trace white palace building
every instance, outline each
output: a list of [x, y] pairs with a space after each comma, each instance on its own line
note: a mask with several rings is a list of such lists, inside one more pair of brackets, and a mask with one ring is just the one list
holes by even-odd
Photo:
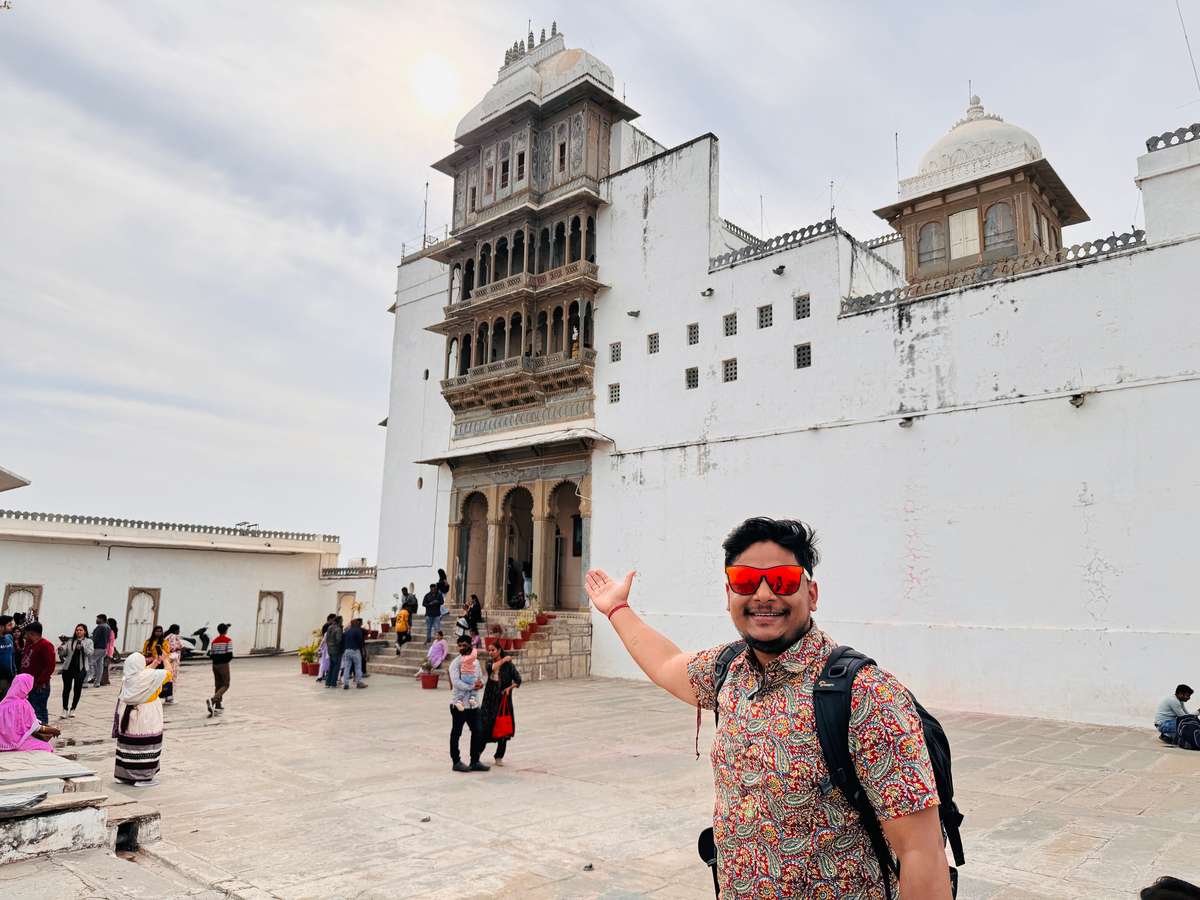
[[[638, 114], [617, 97], [610, 67], [553, 32], [510, 48], [495, 84], [458, 125], [452, 151], [433, 166], [455, 182], [449, 239], [403, 256], [398, 275], [391, 389], [379, 553], [381, 597], [414, 582], [420, 594], [444, 567], [458, 599], [475, 592], [493, 609], [529, 584], [544, 607], [586, 608], [580, 575], [589, 565], [638, 570], [634, 607], [686, 649], [715, 645], [733, 636], [724, 603], [721, 540], [742, 518], [762, 514], [810, 521], [821, 536], [819, 624], [896, 672], [931, 706], [1104, 723], [1149, 724], [1156, 704], [1177, 682], [1197, 678], [1196, 581], [1189, 535], [1200, 508], [1200, 127], [1152, 137], [1136, 164], [1146, 229], [1065, 246], [1061, 229], [1089, 218], [1051, 161], [1053, 146], [973, 103], [878, 214], [887, 235], [862, 242], [831, 219], [764, 240], [720, 217], [719, 142], [711, 133], [667, 149], [630, 124]], [[591, 668], [596, 675], [641, 677], [602, 619], [594, 627]]]

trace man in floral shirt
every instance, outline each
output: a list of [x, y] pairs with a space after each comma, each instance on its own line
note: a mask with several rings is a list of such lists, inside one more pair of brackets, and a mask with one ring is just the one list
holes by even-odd
[[[632, 657], [651, 680], [685, 702], [721, 714], [711, 755], [715, 785], [714, 835], [718, 853], [718, 876], [722, 897], [828, 900], [883, 900], [884, 880], [867, 834], [852, 806], [831, 786], [816, 733], [812, 688], [836, 642], [815, 626], [812, 616], [818, 604], [818, 587], [811, 574], [818, 560], [813, 531], [800, 522], [757, 518], [744, 522], [725, 541], [727, 605], [733, 624], [748, 648], [731, 662], [720, 694], [716, 693], [715, 663], [723, 646], [689, 655], [642, 621], [627, 603], [634, 572], [617, 582], [598, 569], [588, 572], [587, 587], [593, 606], [607, 616]], [[891, 674], [869, 666], [855, 678], [851, 698], [850, 747], [856, 770], [900, 867], [900, 877], [892, 881], [892, 896], [913, 900], [950, 900], [951, 890], [937, 805], [939, 800], [919, 718], [905, 688]]]

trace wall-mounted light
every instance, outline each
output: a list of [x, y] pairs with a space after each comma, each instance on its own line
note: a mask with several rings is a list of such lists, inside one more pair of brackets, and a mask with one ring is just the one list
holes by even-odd
[[631, 310], [627, 311], [627, 315], [631, 317], [636, 318], [640, 316], [640, 310]]
[[713, 288], [709, 287], [701, 291], [700, 294], [703, 297], [711, 297], [714, 293]]
[[900, 428], [911, 428], [914, 422], [914, 417], [905, 417], [900, 419], [898, 423]]
[[1073, 407], [1078, 408], [1082, 407], [1084, 405], [1086, 397], [1086, 393], [1078, 393], [1070, 396], [1069, 402]]
[[780, 264], [772, 269], [773, 273], [778, 276], [782, 276], [786, 268], [786, 264]]

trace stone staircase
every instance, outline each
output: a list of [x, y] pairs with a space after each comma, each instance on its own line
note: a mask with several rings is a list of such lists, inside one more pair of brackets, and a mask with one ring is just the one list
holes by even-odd
[[[591, 624], [589, 611], [558, 611], [546, 625], [540, 627], [521, 648], [507, 651], [526, 681], [589, 677], [591, 661]], [[428, 649], [424, 642], [425, 622], [424, 617], [418, 617], [414, 631], [416, 639], [406, 644], [397, 657], [393, 634], [390, 641], [371, 641], [368, 647], [369, 673], [415, 677]], [[504, 637], [518, 637], [515, 621], [519, 613], [505, 610], [489, 610], [484, 630], [496, 624], [502, 625]], [[453, 622], [448, 630], [442, 623], [451, 651], [443, 667], [443, 676], [439, 681], [439, 688], [447, 685], [445, 671], [456, 654], [453, 643]]]

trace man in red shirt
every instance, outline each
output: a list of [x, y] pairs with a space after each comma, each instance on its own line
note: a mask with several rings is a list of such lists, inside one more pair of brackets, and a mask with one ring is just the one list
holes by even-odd
[[36, 620], [26, 623], [24, 631], [24, 642], [21, 653], [20, 672], [29, 674], [33, 678], [34, 686], [27, 697], [42, 725], [48, 724], [48, 701], [51, 683], [56, 665], [56, 655], [54, 645], [48, 640], [44, 638], [42, 624]]

